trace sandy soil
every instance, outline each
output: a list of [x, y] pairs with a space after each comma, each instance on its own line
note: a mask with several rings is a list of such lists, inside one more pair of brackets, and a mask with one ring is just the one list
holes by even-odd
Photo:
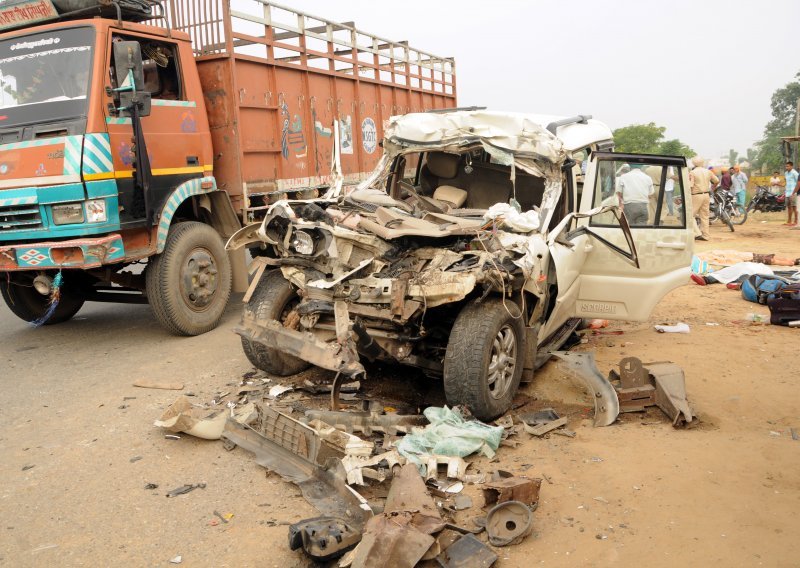
[[[243, 450], [225, 451], [220, 443], [192, 439], [168, 440], [152, 424], [177, 393], [134, 388], [130, 383], [139, 378], [183, 381], [202, 401], [228, 389], [251, 369], [231, 329], [238, 319], [238, 307], [232, 304], [220, 329], [198, 338], [172, 338], [159, 329], [144, 306], [88, 305], [70, 324], [31, 330], [0, 306], [0, 478], [0, 564], [15, 566], [106, 566], [169, 566], [169, 559], [181, 554], [184, 566], [307, 566], [305, 559], [287, 549], [285, 524], [316, 515], [295, 487], [264, 471]], [[502, 447], [494, 464], [483, 458], [472, 460], [472, 472], [501, 468], [527, 476], [545, 477], [533, 535], [517, 546], [498, 549], [500, 567], [642, 565], [797, 566], [800, 553], [798, 510], [800, 503], [800, 441], [793, 441], [788, 428], [800, 428], [798, 329], [751, 325], [742, 321], [748, 312], [767, 314], [767, 308], [743, 301], [738, 293], [719, 285], [700, 287], [690, 283], [665, 297], [649, 322], [612, 324], [623, 336], [591, 336], [581, 350], [593, 350], [603, 373], [631, 354], [645, 361], [671, 360], [684, 367], [690, 403], [702, 421], [698, 428], [677, 431], [656, 411], [625, 415], [611, 428], [592, 428], [585, 389], [551, 361], [522, 392], [534, 398], [526, 408], [552, 406], [569, 416], [575, 439], [556, 435], [536, 440], [523, 433], [518, 448]], [[733, 233], [712, 225], [713, 241], [697, 248], [722, 248], [800, 256], [800, 231], [787, 231], [778, 215], [753, 218]], [[442, 403], [438, 385], [412, 378], [404, 369], [382, 369], [387, 380], [371, 389], [372, 396], [396, 405], [398, 396], [411, 406]], [[657, 334], [653, 323], [688, 322], [689, 335]], [[468, 487], [476, 505], [456, 517], [461, 524], [482, 514], [478, 486]], [[207, 487], [175, 498], [164, 498], [167, 491], [185, 483], [207, 482]], [[227, 524], [215, 521], [214, 512], [234, 515]]]

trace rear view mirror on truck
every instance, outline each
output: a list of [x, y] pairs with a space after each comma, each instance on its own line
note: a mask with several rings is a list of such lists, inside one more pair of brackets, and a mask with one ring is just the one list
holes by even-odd
[[138, 105], [139, 116], [144, 117], [150, 114], [151, 99], [150, 93], [145, 90], [145, 86], [141, 48], [138, 41], [118, 41], [113, 43], [114, 64], [118, 87], [114, 90], [118, 96], [120, 116], [130, 116], [132, 105]]

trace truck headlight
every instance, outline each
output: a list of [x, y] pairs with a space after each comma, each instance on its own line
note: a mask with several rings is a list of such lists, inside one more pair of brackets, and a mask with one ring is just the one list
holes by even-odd
[[71, 204], [56, 205], [52, 206], [52, 214], [54, 225], [60, 225], [82, 223], [84, 222], [84, 213], [83, 204], [79, 203], [69, 203]]
[[315, 245], [313, 238], [307, 231], [297, 230], [292, 233], [291, 247], [299, 254], [304, 255], [311, 255], [314, 253]]
[[86, 217], [88, 223], [102, 223], [107, 221], [106, 205], [105, 200], [90, 200], [85, 203]]

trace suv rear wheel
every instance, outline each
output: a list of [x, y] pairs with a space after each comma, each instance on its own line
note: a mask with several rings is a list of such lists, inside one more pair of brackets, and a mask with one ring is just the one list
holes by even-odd
[[525, 329], [520, 310], [514, 302], [494, 298], [467, 305], [460, 313], [451, 331], [444, 363], [444, 387], [447, 400], [450, 405], [465, 405], [477, 419], [492, 420], [503, 414], [509, 409], [520, 382], [524, 361]]

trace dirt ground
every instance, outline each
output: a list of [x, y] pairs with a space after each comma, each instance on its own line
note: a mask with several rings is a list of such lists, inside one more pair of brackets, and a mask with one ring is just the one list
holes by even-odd
[[[285, 524], [316, 515], [293, 486], [266, 472], [241, 448], [227, 453], [220, 444], [187, 437], [172, 441], [151, 424], [178, 393], [132, 387], [137, 378], [180, 381], [202, 401], [237, 384], [250, 368], [231, 329], [237, 324], [239, 307], [233, 302], [218, 330], [197, 338], [173, 338], [160, 329], [145, 306], [87, 305], [71, 323], [32, 330], [0, 306], [0, 479], [0, 564], [15, 566], [170, 566], [169, 559], [181, 554], [184, 566], [308, 566], [305, 558], [288, 550]], [[523, 392], [533, 398], [529, 410], [551, 405], [568, 416], [575, 438], [553, 435], [539, 440], [522, 433], [518, 448], [501, 447], [496, 462], [473, 458], [470, 472], [504, 469], [521, 475], [545, 477], [533, 534], [520, 545], [497, 549], [500, 567], [650, 565], [797, 566], [799, 557], [800, 441], [793, 440], [788, 428], [800, 428], [800, 365], [798, 357], [800, 330], [744, 323], [746, 314], [769, 312], [721, 285], [702, 287], [690, 283], [665, 297], [649, 322], [611, 324], [624, 335], [595, 335], [577, 349], [594, 351], [602, 373], [632, 354], [645, 361], [672, 360], [685, 369], [689, 400], [702, 423], [696, 429], [676, 430], [656, 411], [624, 415], [613, 427], [592, 428], [585, 389], [550, 361]], [[754, 218], [732, 233], [712, 225], [713, 240], [697, 248], [781, 253], [800, 258], [800, 231], [788, 231], [775, 215]], [[413, 379], [400, 367], [381, 370], [388, 381], [367, 391], [388, 403], [400, 392], [410, 404], [441, 404], [439, 385]], [[655, 322], [689, 323], [691, 334], [658, 334], [652, 329]], [[455, 519], [463, 525], [482, 513], [478, 487], [466, 487], [476, 504]], [[173, 499], [164, 493], [180, 485], [200, 482], [208, 486]], [[234, 515], [226, 524], [215, 520], [214, 511]]]

